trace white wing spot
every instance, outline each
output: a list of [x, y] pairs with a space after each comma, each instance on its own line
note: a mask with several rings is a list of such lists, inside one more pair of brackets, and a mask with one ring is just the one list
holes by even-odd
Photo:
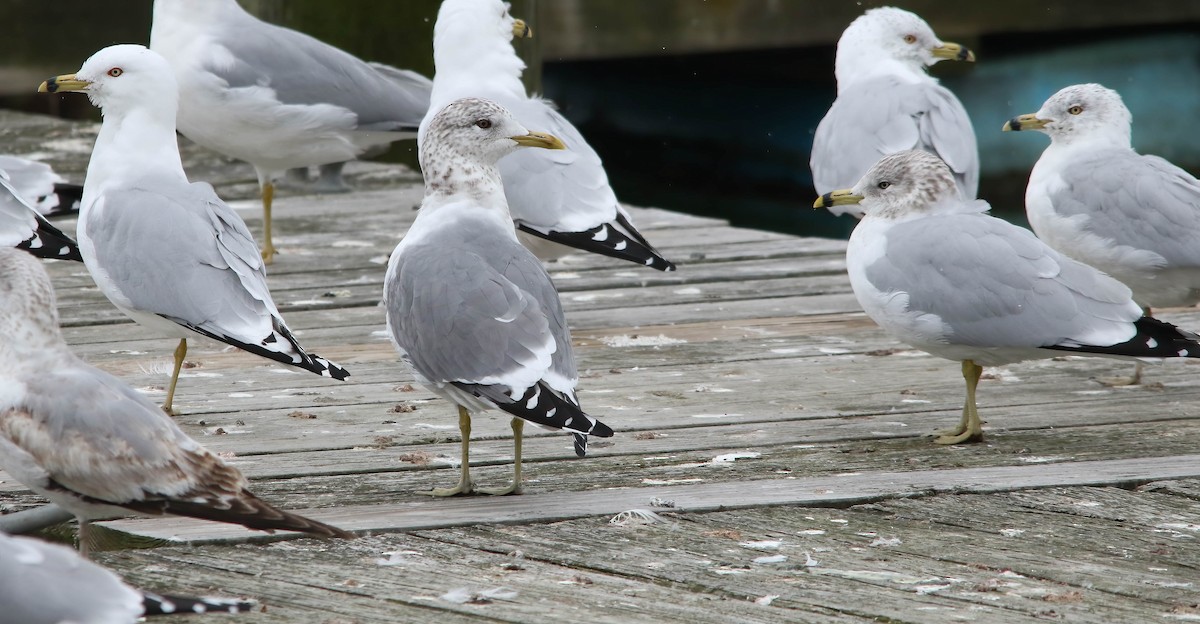
[[1146, 343], [1147, 347], [1152, 349], [1157, 347], [1158, 343], [1153, 337], [1147, 339]]
[[540, 387], [535, 386], [533, 395], [530, 399], [526, 404], [526, 409], [531, 410], [535, 408], [538, 403], [538, 400], [540, 396]]
[[593, 237], [593, 240], [598, 241], [603, 241], [607, 240], [608, 236], [608, 226], [604, 224], [600, 229]]
[[1179, 351], [1179, 356], [1182, 357], [1186, 357], [1189, 355], [1189, 351], [1185, 349]]
[[614, 249], [619, 250], [625, 250], [627, 246], [627, 241], [623, 240], [617, 243], [614, 247]]

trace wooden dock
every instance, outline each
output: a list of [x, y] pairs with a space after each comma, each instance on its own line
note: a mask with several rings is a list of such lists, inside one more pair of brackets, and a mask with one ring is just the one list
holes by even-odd
[[[550, 266], [574, 332], [583, 406], [618, 432], [576, 460], [568, 435], [527, 429], [525, 495], [434, 500], [419, 493], [457, 478], [458, 433], [453, 407], [414, 384], [386, 337], [380, 295], [387, 256], [412, 220], [422, 192], [411, 172], [360, 164], [361, 184], [378, 188], [349, 195], [280, 198], [275, 211], [281, 255], [269, 275], [276, 302], [304, 345], [350, 368], [348, 383], [319, 379], [207, 341], [192, 347], [176, 400], [184, 430], [243, 469], [262, 498], [365, 535], [354, 541], [312, 540], [178, 518], [106, 522], [115, 543], [143, 545], [100, 553], [95, 558], [137, 585], [156, 590], [246, 596], [261, 604], [244, 622], [352, 624], [383, 622], [1171, 622], [1200, 620], [1200, 368], [1188, 361], [1149, 368], [1145, 387], [1108, 389], [1093, 379], [1130, 372], [1126, 361], [1065, 357], [987, 370], [978, 392], [987, 443], [949, 448], [933, 446], [928, 434], [957, 421], [964, 391], [958, 365], [922, 354], [890, 340], [860, 312], [844, 273], [844, 242], [733, 228], [720, 221], [657, 210], [633, 210], [638, 225], [681, 269], [667, 275], [597, 256], [574, 255]], [[174, 342], [146, 335], [103, 299], [80, 264], [49, 263], [68, 340], [80, 356], [161, 399]], [[474, 419], [473, 476], [487, 485], [510, 477], [511, 437], [506, 417], [491, 413]], [[189, 165], [211, 172], [254, 229], [260, 217], [241, 168], [189, 151]], [[0, 511], [36, 507], [38, 498], [0, 472]], [[54, 125], [45, 131], [61, 145], [87, 138], [88, 127]], [[1197, 310], [1173, 310], [1161, 316], [1185, 327], [1200, 328]], [[67, 168], [81, 156], [62, 153]]]

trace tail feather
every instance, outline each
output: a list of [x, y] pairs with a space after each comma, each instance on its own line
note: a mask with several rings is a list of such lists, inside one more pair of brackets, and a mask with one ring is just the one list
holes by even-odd
[[1108, 346], [1086, 345], [1053, 345], [1045, 348], [1057, 350], [1139, 358], [1172, 358], [1179, 357], [1200, 358], [1200, 336], [1171, 324], [1146, 315], [1135, 322], [1136, 334], [1130, 341]]
[[147, 617], [165, 615], [199, 614], [214, 613], [232, 613], [247, 612], [254, 607], [254, 602], [234, 599], [204, 598], [188, 597], [155, 594], [143, 591], [143, 615]]
[[542, 231], [521, 223], [517, 224], [520, 230], [532, 235], [564, 245], [603, 255], [633, 262], [659, 270], [667, 272], [675, 270], [675, 265], [660, 254], [630, 222], [619, 209], [615, 220], [585, 231], [576, 232]]

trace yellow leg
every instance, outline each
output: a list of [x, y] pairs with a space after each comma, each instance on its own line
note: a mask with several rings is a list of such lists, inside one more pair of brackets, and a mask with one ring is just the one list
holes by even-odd
[[976, 388], [982, 373], [982, 367], [969, 360], [964, 360], [962, 364], [962, 373], [966, 383], [967, 393], [962, 419], [957, 429], [940, 432], [939, 437], [935, 438], [934, 443], [942, 445], [949, 445], [973, 442], [982, 442], [983, 438], [982, 422], [978, 414], [976, 403]]
[[521, 493], [521, 486], [522, 478], [521, 474], [522, 454], [522, 443], [524, 420], [514, 417], [511, 422], [511, 425], [514, 436], [514, 477], [511, 485], [503, 488], [494, 488], [482, 489], [476, 490], [481, 493], [493, 495], [502, 495], [517, 494]]
[[173, 402], [179, 375], [187, 350], [187, 346], [186, 339], [181, 339], [177, 347], [174, 352], [174, 365], [172, 377], [169, 384], [166, 401], [162, 406], [163, 410], [170, 415], [174, 416], [178, 416], [179, 412], [173, 408]]
[[272, 182], [268, 180], [262, 185], [263, 222], [264, 232], [264, 244], [261, 251], [261, 254], [265, 264], [272, 264], [276, 250], [273, 244], [272, 235], [272, 207], [274, 191], [274, 186]]
[[471, 428], [470, 413], [464, 408], [459, 405], [459, 425], [462, 439], [461, 446], [461, 465], [460, 480], [457, 486], [450, 488], [436, 488], [425, 493], [437, 497], [445, 497], [463, 494], [470, 494], [473, 490], [473, 484], [470, 478], [469, 469], [469, 443]]

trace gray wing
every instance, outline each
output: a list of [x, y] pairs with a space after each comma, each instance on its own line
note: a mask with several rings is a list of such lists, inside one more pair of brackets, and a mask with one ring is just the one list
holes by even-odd
[[552, 373], [574, 385], [577, 375], [568, 332], [558, 295], [548, 275], [534, 256], [515, 241], [496, 236], [493, 225], [468, 221], [453, 225], [457, 233], [446, 227], [430, 233], [429, 239], [402, 249], [386, 292], [388, 320], [395, 340], [421, 375], [432, 381], [505, 386], [522, 391]]
[[27, 624], [59, 624], [63, 622], [135, 622], [142, 614], [142, 595], [127, 586], [114, 574], [84, 559], [67, 547], [29, 538], [10, 536], [0, 533], [0, 605], [4, 605], [3, 621]]
[[348, 109], [357, 115], [359, 128], [376, 131], [415, 131], [429, 107], [431, 83], [414, 79], [412, 75], [401, 77], [398, 70], [382, 73], [367, 63], [341, 50], [302, 33], [242, 16], [222, 22], [214, 41], [229, 50], [234, 61], [226, 66], [211, 63], [205, 68], [227, 81], [230, 87], [265, 85], [275, 90], [277, 98], [285, 104], [332, 104]]
[[1058, 254], [1028, 231], [987, 215], [949, 214], [900, 223], [887, 231], [885, 254], [866, 269], [866, 278], [882, 292], [906, 292], [909, 297], [909, 310], [935, 314], [951, 329], [950, 343], [984, 347], [1044, 347], [1062, 344], [1088, 344], [1098, 335], [1133, 334], [1132, 323], [1141, 316], [1141, 309], [1132, 302], [1129, 288], [1094, 269]]
[[1064, 184], [1049, 193], [1055, 212], [1066, 216], [1087, 215], [1085, 230], [1121, 245], [1154, 252], [1166, 259], [1167, 267], [1200, 267], [1200, 181], [1185, 171], [1158, 157], [1139, 155], [1129, 150], [1107, 150], [1089, 154], [1063, 168], [1060, 174]]
[[975, 136], [969, 117], [959, 100], [948, 90], [937, 84], [903, 84], [896, 77], [888, 76], [858, 83], [840, 94], [816, 129], [810, 162], [814, 185], [818, 194], [854, 186], [866, 171], [885, 155], [911, 149], [922, 149], [938, 155], [952, 170], [964, 199], [974, 199], [977, 194], [979, 162]]
[[617, 199], [610, 185], [600, 158], [575, 127], [543, 99], [508, 99], [499, 103], [509, 108], [517, 120], [528, 129], [552, 133], [566, 144], [567, 150], [520, 150], [502, 159], [498, 164], [504, 181], [505, 191], [514, 219], [543, 231], [583, 231], [614, 220], [617, 215]]
[[23, 248], [38, 257], [52, 259], [68, 259], [82, 262], [82, 258], [75, 241], [55, 227], [33, 208], [10, 182], [5, 171], [0, 170], [0, 246]]

